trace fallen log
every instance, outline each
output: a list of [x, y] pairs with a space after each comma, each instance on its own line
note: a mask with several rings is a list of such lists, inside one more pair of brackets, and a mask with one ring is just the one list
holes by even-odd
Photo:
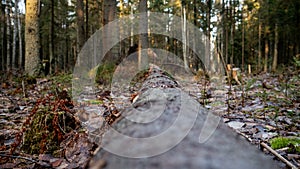
[[[201, 168], [206, 169], [250, 169], [257, 168], [272, 169], [279, 168], [278, 164], [268, 156], [258, 150], [256, 147], [234, 132], [205, 109], [196, 101], [182, 91], [176, 82], [157, 67], [152, 66], [148, 77], [143, 83], [138, 95], [131, 107], [126, 109], [122, 113], [122, 118], [116, 121], [101, 139], [101, 149], [95, 156], [91, 163], [91, 168], [124, 169], [155, 169], [159, 168], [170, 169], [197, 169]], [[102, 162], [96, 168], [97, 161]]]

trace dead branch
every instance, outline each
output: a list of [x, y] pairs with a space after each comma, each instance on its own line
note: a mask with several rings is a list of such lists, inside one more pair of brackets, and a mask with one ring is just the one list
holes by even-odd
[[293, 169], [297, 169], [299, 167], [297, 167], [287, 160], [273, 149], [266, 144], [267, 143], [262, 142], [260, 145], [267, 149], [269, 151], [275, 156], [285, 163], [287, 164], [285, 165], [287, 165]]

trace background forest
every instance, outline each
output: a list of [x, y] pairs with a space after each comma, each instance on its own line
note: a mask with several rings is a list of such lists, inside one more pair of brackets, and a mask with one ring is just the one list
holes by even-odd
[[[291, 64], [295, 59], [299, 58], [299, 29], [300, 1], [296, 0], [246, 0], [242, 1], [234, 0], [166, 0], [160, 1], [155, 0], [146, 2], [148, 7], [146, 10], [153, 12], [169, 13], [174, 15], [183, 17], [196, 26], [207, 35], [205, 42], [209, 44], [214, 55], [224, 58], [225, 64], [232, 64], [244, 70], [250, 65], [253, 71], [260, 72], [276, 71], [278, 67]], [[1, 71], [19, 70], [31, 74], [50, 74], [62, 72], [71, 72], [76, 61], [77, 55], [87, 39], [102, 26], [115, 19], [140, 12], [139, 1], [130, 0], [126, 1], [122, 0], [118, 1], [114, 0], [103, 1], [93, 0], [40, 0], [33, 4], [28, 1], [27, 3], [35, 8], [28, 7], [28, 15], [35, 15], [36, 27], [34, 31], [26, 30], [26, 22], [24, 10], [24, 2], [17, 0], [1, 0], [1, 20], [0, 24], [1, 32], [0, 37], [1, 41], [0, 46], [1, 53], [0, 66]], [[181, 57], [186, 56], [190, 66], [197, 70], [199, 59], [188, 50], [183, 51], [182, 43], [176, 40], [154, 35], [148, 38], [149, 46], [170, 51]], [[112, 51], [113, 58], [124, 57], [131, 46], [137, 43], [137, 37], [131, 37], [114, 47]], [[30, 70], [35, 68], [41, 69], [34, 73]], [[36, 46], [30, 47], [31, 43], [36, 41]], [[32, 37], [26, 35], [31, 33], [36, 32]], [[30, 57], [36, 58], [34, 63]], [[186, 34], [187, 42], [190, 35]]]
[[[273, 154], [274, 160], [264, 161], [265, 164], [282, 161], [280, 168], [300, 168], [300, 30], [300, 0], [294, 0], [118, 0], [0, 0], [0, 158], [0, 168], [83, 168], [106, 165], [101, 154], [101, 148], [96, 148], [108, 126], [119, 123], [124, 109], [131, 105], [140, 110], [148, 110], [153, 97], [153, 102], [160, 106], [162, 101], [161, 91], [170, 91], [165, 112], [176, 113], [185, 105], [184, 111], [190, 111], [195, 103], [206, 111], [221, 117], [224, 124], [253, 144], [258, 145], [267, 154]], [[224, 147], [232, 152], [242, 152], [240, 164], [249, 168], [261, 168], [261, 156], [255, 156], [255, 167], [248, 166], [249, 160], [254, 160], [243, 155], [252, 155], [243, 147], [239, 148], [239, 139], [225, 135], [217, 138], [208, 157], [217, 158], [221, 168], [225, 168], [222, 163], [231, 164], [231, 153], [220, 152]], [[177, 156], [190, 162], [197, 162], [195, 152], [201, 157], [204, 144], [194, 148], [194, 143], [189, 142], [190, 149], [185, 150], [192, 158], [178, 152]], [[172, 69], [168, 70], [158, 64], [142, 71], [143, 66], [160, 57]], [[179, 100], [173, 89], [183, 91], [193, 98]], [[155, 12], [168, 17], [155, 20], [150, 16]], [[173, 35], [153, 33], [157, 27]], [[194, 168], [205, 168], [207, 163], [206, 158], [199, 158], [204, 162]], [[222, 73], [220, 79], [215, 78], [214, 74], [223, 69], [227, 71]], [[143, 96], [154, 89], [160, 89], [157, 93], [153, 92], [150, 98]], [[199, 120], [208, 119], [209, 123], [220, 124], [206, 117], [199, 116]], [[174, 62], [163, 58], [164, 54], [176, 58]], [[138, 58], [124, 60], [137, 51]], [[97, 63], [98, 56], [103, 56], [102, 64]], [[168, 115], [160, 117], [165, 118], [162, 123], [172, 118]], [[185, 100], [193, 100], [192, 105], [186, 104]], [[147, 49], [147, 55], [142, 54], [141, 49]], [[158, 156], [160, 163], [168, 161]], [[157, 126], [153, 127], [149, 126], [149, 131], [156, 130]], [[129, 23], [112, 22], [118, 19]], [[178, 162], [172, 153], [170, 159]], [[220, 144], [223, 139], [229, 146]], [[148, 133], [143, 131], [133, 129], [138, 133]], [[110, 50], [106, 53], [98, 47]], [[203, 53], [199, 57], [196, 49]], [[118, 41], [110, 48], [112, 41]], [[136, 29], [144, 34], [136, 34]], [[232, 163], [233, 167], [242, 168]], [[178, 66], [177, 61], [184, 64]], [[117, 23], [114, 27], [110, 23]], [[217, 83], [221, 79], [223, 84]], [[137, 15], [146, 13], [150, 15]], [[100, 39], [99, 32], [103, 35]]]

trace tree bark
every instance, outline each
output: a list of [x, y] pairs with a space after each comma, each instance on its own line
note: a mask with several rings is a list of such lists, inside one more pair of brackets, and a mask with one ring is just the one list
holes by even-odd
[[269, 48], [269, 42], [267, 38], [265, 40], [265, 51], [264, 66], [264, 72], [267, 72], [268, 70], [268, 62]]
[[[103, 41], [102, 39], [103, 50], [106, 50], [110, 46], [112, 37], [113, 38], [119, 38], [119, 37], [114, 36], [113, 31], [115, 34], [116, 28], [113, 28], [108, 25], [107, 24], [115, 19], [116, 13], [116, 0], [104, 0], [103, 3], [102, 9], [103, 13], [102, 25], [105, 26], [107, 31], [104, 31], [103, 34]], [[116, 61], [114, 57], [113, 58], [113, 54], [110, 49], [107, 53], [103, 53], [104, 59], [107, 62], [114, 62]]]
[[32, 76], [36, 76], [41, 74], [42, 67], [41, 66], [41, 62], [39, 54], [40, 45], [39, 32], [39, 0], [33, 0], [31, 1], [27, 0], [26, 3], [25, 27], [25, 56], [25, 71], [28, 75]]
[[[51, 19], [49, 33], [49, 54], [50, 70], [50, 74], [54, 73], [56, 71], [57, 67], [57, 59], [55, 57], [55, 53], [54, 55], [55, 50], [53, 49], [55, 49], [54, 42], [54, 23], [55, 25], [54, 20], [54, 9], [55, 3], [54, 5], [55, 1], [54, 3], [55, 0], [51, 0]], [[47, 71], [46, 73], [48, 73]]]
[[258, 35], [258, 70], [260, 73], [261, 69], [261, 61], [262, 55], [261, 40], [262, 40], [261, 36], [262, 32], [261, 34], [262, 30], [262, 24], [260, 20], [260, 16], [259, 15], [259, 20]]
[[206, 70], [212, 71], [212, 67], [211, 62], [212, 64], [211, 59], [212, 61], [211, 55], [212, 57], [211, 52], [211, 36], [210, 38], [211, 34], [210, 28], [211, 22], [211, 0], [207, 0], [206, 5], [207, 5], [206, 18], [207, 23], [206, 34], [206, 44], [205, 48], [206, 46], [205, 52], [206, 50], [205, 58], [206, 58], [205, 60], [206, 64], [205, 62], [205, 67], [207, 68]]
[[242, 22], [241, 20], [242, 26], [242, 62], [241, 71], [244, 72], [245, 62], [245, 28], [244, 13], [244, 3], [242, 6]]
[[272, 67], [272, 71], [275, 72], [277, 68], [278, 56], [278, 42], [279, 41], [278, 37], [279, 39], [278, 35], [279, 37], [278, 32], [278, 26], [279, 25], [275, 24], [275, 36], [274, 51], [274, 55]]
[[[119, 39], [121, 43], [120, 44], [119, 51], [120, 55], [122, 58], [126, 56], [126, 47], [125, 40], [122, 40], [125, 36], [124, 28], [122, 27], [125, 26], [121, 23], [120, 22], [119, 29], [120, 34], [119, 38], [121, 39]], [[124, 0], [120, 0], [120, 10], [119, 17], [121, 20], [124, 15], [125, 9]]]
[[23, 42], [22, 31], [21, 18], [21, 14], [19, 14], [17, 18], [18, 22], [17, 24], [18, 26], [18, 31], [19, 47], [19, 58], [18, 63], [19, 69], [23, 69]]
[[86, 20], [85, 23], [86, 21], [85, 27], [86, 25], [85, 32], [85, 42], [89, 37], [89, 0], [86, 0], [85, 9], [85, 16]]
[[231, 28], [230, 26], [231, 32], [231, 37], [230, 41], [231, 49], [230, 64], [234, 64], [234, 44], [235, 28], [235, 6], [233, 5], [234, 1], [232, 0], [230, 0], [230, 14]]
[[77, 51], [77, 55], [78, 55], [85, 42], [85, 35], [84, 18], [84, 5], [83, 0], [77, 0], [76, 7], [77, 23], [77, 48], [76, 46]]
[[17, 64], [16, 59], [17, 59], [16, 57], [17, 41], [18, 27], [17, 29], [18, 25], [18, 0], [15, 0], [14, 13], [14, 18], [13, 33], [13, 44], [12, 48], [13, 46], [12, 51], [12, 68], [16, 68], [17, 67], [16, 64]]
[[184, 67], [187, 72], [189, 68], [188, 66], [187, 53], [187, 34], [186, 27], [187, 21], [186, 10], [186, 6], [184, 2], [183, 1], [181, 7], [182, 13], [182, 17], [183, 17], [182, 21], [181, 25], [182, 23], [182, 43], [183, 57]]
[[[143, 50], [141, 49], [146, 49], [148, 48], [148, 25], [147, 6], [147, 0], [140, 0], [139, 5], [140, 18], [139, 19], [139, 30], [140, 34], [139, 37], [139, 41], [138, 60], [138, 64], [139, 70], [142, 70], [148, 68], [149, 63], [148, 59], [147, 50]], [[146, 31], [147, 33], [145, 33]], [[141, 33], [142, 32], [144, 33]]]
[[11, 38], [11, 16], [10, 18], [11, 10], [11, 2], [12, 1], [8, 0], [6, 2], [6, 18], [7, 20], [6, 25], [7, 23], [6, 33], [7, 39], [6, 46], [7, 44], [6, 49], [7, 53], [6, 54], [7, 58], [6, 63], [7, 61], [6, 67], [8, 72], [9, 71], [11, 70], [11, 40], [10, 42]]
[[[263, 168], [268, 169], [279, 168], [277, 163], [254, 146], [250, 144], [242, 137], [236, 134], [223, 123], [214, 121], [216, 117], [205, 109], [195, 100], [181, 90], [175, 81], [158, 68], [151, 65], [148, 78], [143, 82], [137, 99], [134, 99], [132, 107], [125, 109], [118, 120], [112, 124], [113, 129], [124, 135], [120, 137], [110, 130], [103, 135], [98, 135], [102, 141], [98, 143], [103, 147], [93, 158], [92, 163], [101, 160], [106, 162], [105, 169], [126, 168], [138, 168], [155, 169], [159, 168], [170, 169], [180, 169], [187, 168], [192, 169], [205, 168], [224, 169], [222, 168], [239, 169], [244, 169]], [[138, 120], [148, 120], [154, 114], [161, 110], [159, 117], [149, 123], [143, 122], [134, 122], [128, 119], [129, 115], [134, 114]], [[119, 154], [127, 153], [132, 154], [144, 154], [145, 158], [132, 158], [124, 157]], [[186, 136], [180, 141], [175, 143], [175, 146], [166, 148], [164, 145], [173, 143], [182, 132]], [[200, 144], [199, 139], [202, 134], [211, 133], [212, 133], [206, 142]], [[114, 148], [118, 147], [118, 151], [112, 152], [106, 150], [111, 146]], [[161, 154], [150, 156], [151, 152], [156, 152], [162, 150]], [[141, 138], [141, 140], [136, 140], [128, 141], [128, 138]], [[148, 142], [143, 138], [148, 139], [154, 138], [154, 141]], [[191, 123], [191, 130], [185, 132], [189, 125]], [[215, 130], [209, 128], [217, 123]], [[97, 132], [90, 136], [93, 138], [97, 137]], [[158, 139], [162, 134], [164, 138]], [[193, 112], [197, 114], [195, 118]], [[171, 134], [168, 130], [172, 130]], [[98, 131], [103, 132], [103, 130]]]
[[1, 0], [0, 5], [1, 3], [0, 13], [1, 29], [1, 47], [2, 45], [1, 52], [1, 66], [0, 70], [5, 70], [6, 64], [5, 60], [6, 52], [5, 48], [4, 45], [5, 47], [6, 35], [6, 25], [5, 12], [5, 8]]
[[226, 8], [225, 9], [225, 13], [226, 19], [225, 17], [226, 21], [224, 21], [225, 29], [225, 64], [228, 64], [228, 56], [229, 52], [228, 54], [229, 48], [229, 35], [228, 26], [229, 28], [228, 24], [229, 26], [228, 21], [228, 11], [229, 11], [228, 7]]

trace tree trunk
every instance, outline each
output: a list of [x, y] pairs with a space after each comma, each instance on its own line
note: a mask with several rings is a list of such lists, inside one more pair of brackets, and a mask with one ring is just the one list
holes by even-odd
[[21, 14], [19, 14], [17, 18], [18, 22], [17, 24], [18, 26], [18, 31], [19, 47], [19, 58], [18, 63], [19, 69], [23, 69], [23, 42], [22, 31], [21, 18]]
[[267, 72], [268, 70], [268, 60], [269, 50], [269, 46], [268, 42], [269, 44], [267, 37], [265, 40], [265, 51], [264, 66], [264, 72]]
[[6, 11], [7, 27], [6, 31], [7, 41], [7, 45], [6, 43], [7, 47], [6, 49], [7, 53], [6, 52], [7, 56], [7, 66], [6, 64], [7, 68], [7, 71], [10, 71], [11, 67], [11, 43], [10, 39], [11, 40], [10, 36], [11, 36], [11, 19], [10, 15], [11, 13], [11, 4], [10, 0], [7, 0], [6, 3], [7, 6], [6, 7], [7, 13]]
[[[194, 99], [186, 93], [181, 90], [177, 83], [169, 77], [160, 69], [152, 65], [147, 77], [132, 104], [123, 110], [121, 117], [112, 124], [112, 127], [105, 131], [101, 129], [95, 130], [100, 132], [89, 133], [92, 139], [102, 140], [97, 143], [103, 147], [93, 158], [90, 166], [94, 168], [93, 163], [102, 160], [106, 162], [105, 169], [128, 168], [136, 168], [155, 169], [159, 168], [168, 169], [182, 169], [186, 168], [195, 169], [209, 168], [220, 169], [226, 168], [235, 169], [249, 169], [258, 168], [275, 169], [279, 168], [278, 164], [241, 136], [236, 133], [225, 124], [216, 116], [206, 110]], [[131, 121], [129, 118], [135, 118]], [[142, 158], [133, 158], [135, 157], [144, 157]]]
[[[119, 51], [121, 58], [124, 58], [126, 54], [126, 50], [125, 45], [126, 47], [125, 40], [121, 40], [125, 37], [124, 27], [123, 29], [123, 25], [121, 22], [119, 26], [120, 26], [119, 30], [120, 28], [120, 42], [121, 42], [120, 44]], [[124, 15], [124, 0], [120, 0], [120, 10], [119, 17], [121, 20]]]
[[242, 25], [242, 62], [241, 71], [244, 72], [245, 63], [244, 59], [245, 61], [244, 57], [245, 59], [245, 29], [244, 14], [244, 3], [242, 6], [242, 21], [241, 19]]
[[278, 56], [278, 40], [279, 42], [278, 35], [279, 37], [278, 32], [278, 26], [279, 25], [275, 24], [275, 36], [274, 51], [274, 55], [272, 67], [272, 71], [275, 72], [277, 68]]
[[258, 44], [259, 42], [258, 47], [258, 70], [260, 73], [261, 69], [261, 61], [262, 55], [261, 40], [262, 40], [261, 37], [262, 28], [262, 24], [260, 20], [260, 15], [259, 17], [259, 25], [258, 32], [259, 30], [258, 37], [259, 35], [258, 40]]
[[[115, 19], [116, 9], [116, 0], [107, 0], [103, 1], [103, 6], [102, 12], [103, 10], [103, 16], [102, 23], [106, 28], [103, 33], [103, 38], [102, 42], [103, 48], [102, 50], [107, 50], [111, 43], [111, 39], [114, 38], [116, 38], [114, 34], [112, 33], [116, 33], [113, 31], [117, 29], [115, 28], [113, 28], [108, 25], [107, 24]], [[111, 49], [109, 52], [103, 53], [104, 59], [107, 62], [115, 62]], [[108, 31], [105, 31], [106, 30]]]
[[186, 24], [187, 19], [186, 12], [186, 7], [184, 3], [184, 1], [181, 7], [182, 9], [182, 15], [183, 17], [181, 25], [182, 23], [182, 45], [184, 66], [185, 70], [188, 71], [189, 67], [188, 68], [187, 53], [187, 35], [186, 26], [187, 22]]
[[18, 27], [17, 29], [18, 23], [18, 0], [15, 0], [14, 13], [14, 18], [13, 33], [13, 41], [12, 56], [12, 68], [16, 68], [17, 67], [16, 64], [17, 64], [16, 61], [16, 53], [17, 39]]
[[231, 25], [230, 30], [231, 28], [231, 36], [230, 41], [231, 49], [230, 64], [234, 64], [234, 44], [235, 28], [235, 11], [234, 13], [235, 7], [233, 5], [233, 0], [230, 0], [230, 17]]
[[5, 51], [6, 51], [4, 47], [5, 45], [6, 33], [5, 26], [6, 28], [5, 13], [5, 8], [1, 0], [0, 4], [1, 6], [0, 11], [1, 31], [1, 61], [0, 70], [5, 70], [5, 64], [6, 66], [5, 59], [6, 54]]
[[33, 0], [31, 1], [27, 0], [26, 2], [26, 6], [25, 27], [25, 41], [26, 45], [25, 50], [25, 71], [28, 75], [32, 76], [36, 76], [41, 74], [41, 62], [39, 54], [40, 45], [39, 36], [39, 7], [39, 0]]
[[[54, 5], [55, 1], [54, 3], [55, 0], [51, 0], [51, 20], [49, 34], [49, 54], [50, 70], [50, 74], [54, 73], [56, 71], [57, 65], [57, 59], [55, 58], [54, 49], [55, 48], [54, 43], [54, 16], [55, 18], [54, 13], [54, 9], [55, 3]], [[46, 73], [48, 73], [47, 71]]]
[[77, 23], [77, 49], [76, 47], [77, 51], [77, 55], [78, 55], [85, 42], [85, 38], [84, 17], [84, 5], [83, 0], [77, 0], [76, 7]]
[[211, 32], [210, 28], [211, 24], [211, 7], [212, 9], [211, 5], [212, 1], [211, 0], [207, 0], [206, 5], [207, 5], [206, 18], [207, 23], [206, 34], [206, 47], [205, 52], [206, 50], [206, 56], [204, 57], [208, 58], [206, 60], [206, 65], [205, 65], [207, 69], [205, 70], [214, 71], [213, 68], [212, 62], [213, 58], [210, 58], [214, 55], [211, 55]]
[[[147, 49], [148, 47], [148, 25], [147, 6], [147, 0], [140, 0], [139, 5], [140, 18], [139, 21], [139, 33], [140, 31], [139, 39], [139, 43], [138, 60], [138, 64], [139, 70], [142, 70], [148, 68], [149, 63], [148, 59], [147, 50], [141, 50], [143, 49]], [[141, 33], [142, 32], [144, 33]]]
[[85, 13], [86, 23], [85, 27], [86, 25], [85, 32], [85, 42], [89, 37], [89, 0], [86, 0], [85, 9]]
[[225, 28], [225, 64], [228, 64], [228, 56], [229, 52], [228, 54], [229, 48], [229, 38], [228, 23], [227, 25], [228, 21], [228, 16], [227, 18], [228, 14], [228, 8], [225, 9], [225, 14], [226, 18], [223, 19], [226, 19], [225, 24], [224, 22]]

